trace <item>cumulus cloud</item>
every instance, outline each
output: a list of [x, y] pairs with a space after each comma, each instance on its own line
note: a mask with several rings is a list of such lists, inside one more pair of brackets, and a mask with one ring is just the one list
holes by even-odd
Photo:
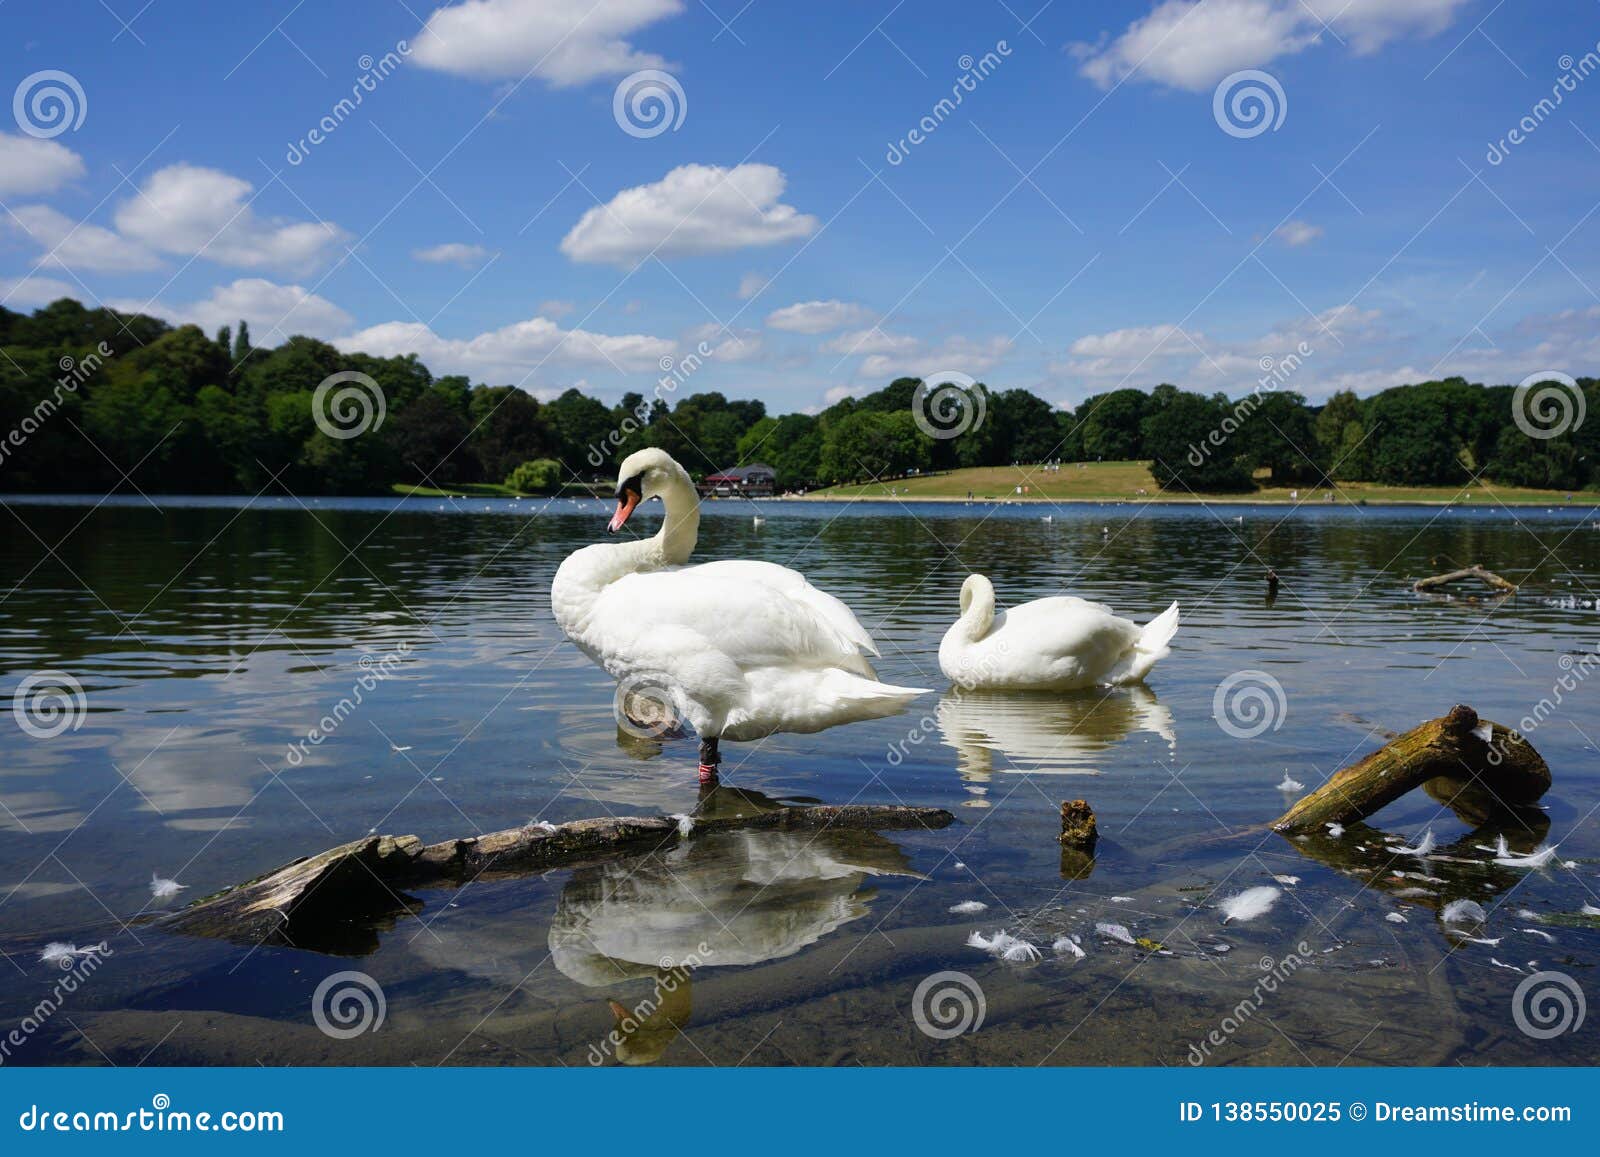
[[157, 251], [188, 257], [199, 255], [218, 263], [248, 268], [309, 269], [320, 263], [345, 234], [335, 226], [318, 222], [277, 222], [258, 216], [249, 202], [251, 183], [215, 169], [178, 163], [155, 172], [146, 180], [138, 194], [120, 204], [115, 214], [115, 223], [124, 236]]
[[691, 329], [686, 336], [688, 342], [697, 347], [704, 342], [710, 349], [709, 359], [720, 362], [739, 362], [756, 360], [765, 354], [764, 341], [759, 332], [751, 329], [731, 330], [717, 323], [713, 322]]
[[570, 301], [558, 299], [550, 299], [540, 303], [537, 309], [539, 315], [557, 319], [570, 315], [576, 310], [576, 306]]
[[59, 211], [45, 205], [24, 205], [0, 218], [2, 222], [20, 231], [44, 251], [40, 258], [41, 265], [62, 267], [76, 271], [134, 272], [159, 268], [162, 263], [158, 255], [142, 245], [101, 226], [75, 221]]
[[560, 250], [574, 261], [631, 267], [652, 254], [664, 257], [717, 253], [805, 238], [817, 229], [819, 220], [779, 201], [786, 184], [786, 176], [774, 166], [746, 162], [731, 168], [691, 163], [671, 170], [661, 181], [620, 191], [609, 203], [589, 209], [562, 240]]
[[921, 350], [921, 341], [908, 335], [894, 334], [875, 327], [843, 333], [822, 345], [824, 351], [848, 356], [857, 354], [865, 356], [878, 355], [907, 355]]
[[14, 310], [34, 308], [49, 304], [64, 297], [80, 298], [84, 295], [79, 288], [62, 280], [30, 274], [16, 278], [0, 278], [0, 303]]
[[86, 169], [80, 156], [56, 141], [0, 133], [0, 196], [29, 196], [53, 192], [69, 181], [84, 176]]
[[1324, 232], [1322, 227], [1299, 220], [1290, 220], [1275, 230], [1274, 236], [1284, 244], [1291, 247], [1302, 247], [1321, 237]]
[[1388, 0], [1165, 0], [1105, 44], [1075, 44], [1069, 48], [1080, 61], [1080, 73], [1105, 89], [1128, 78], [1201, 92], [1236, 70], [1262, 67], [1281, 57], [1295, 54], [1323, 40], [1329, 27], [1357, 53], [1371, 53], [1399, 36], [1432, 34], [1448, 26], [1468, 0], [1409, 0], [1404, 5]]
[[800, 302], [772, 311], [765, 320], [770, 327], [785, 331], [806, 334], [821, 334], [854, 325], [859, 326], [871, 320], [871, 312], [863, 306], [834, 299]]
[[900, 348], [864, 357], [858, 369], [858, 376], [877, 382], [903, 376], [927, 377], [934, 374], [956, 372], [979, 378], [1010, 355], [1015, 343], [1007, 337], [997, 336], [986, 339], [974, 339], [956, 335], [928, 349], [918, 342], [915, 348]]
[[743, 275], [738, 284], [736, 295], [739, 300], [750, 300], [765, 289], [770, 282], [770, 277], [752, 272]]
[[413, 46], [411, 59], [426, 67], [481, 80], [519, 80], [532, 74], [557, 88], [648, 68], [661, 68], [667, 63], [659, 56], [637, 50], [627, 39], [643, 29], [683, 10], [683, 0], [470, 0], [434, 10]]
[[421, 323], [388, 322], [336, 339], [333, 344], [345, 351], [362, 351], [378, 356], [403, 356], [414, 352], [434, 373], [460, 373], [488, 380], [519, 381], [542, 366], [606, 366], [625, 372], [658, 371], [660, 359], [677, 353], [674, 341], [642, 334], [610, 335], [577, 329], [565, 330], [548, 318], [536, 317], [465, 339], [443, 338]]
[[111, 303], [113, 307], [126, 312], [140, 312], [178, 324], [194, 324], [208, 332], [246, 320], [258, 345], [277, 344], [297, 334], [326, 340], [348, 330], [355, 320], [338, 306], [298, 285], [280, 285], [261, 278], [245, 278], [214, 288], [206, 298], [190, 303], [172, 305], [126, 299]]
[[437, 264], [456, 264], [464, 266], [470, 266], [486, 258], [490, 252], [484, 247], [476, 244], [454, 242], [440, 244], [411, 251], [413, 258], [420, 261]]

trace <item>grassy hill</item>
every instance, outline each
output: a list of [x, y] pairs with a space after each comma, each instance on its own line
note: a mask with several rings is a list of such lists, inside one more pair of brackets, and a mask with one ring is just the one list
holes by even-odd
[[[1190, 501], [1280, 503], [1327, 501], [1327, 486], [1298, 488], [1298, 498], [1291, 497], [1291, 488], [1265, 487], [1251, 494], [1192, 495], [1181, 491], [1161, 492], [1143, 461], [1064, 463], [1058, 473], [1045, 473], [1034, 467], [981, 467], [862, 485], [845, 485], [812, 491], [807, 497], [817, 499], [868, 499], [894, 497], [909, 500], [965, 500], [969, 494], [975, 499], [1016, 499], [1064, 501]], [[1333, 495], [1335, 503], [1430, 503], [1556, 505], [1568, 502], [1568, 492], [1498, 486], [1486, 481], [1469, 487], [1399, 487], [1368, 483], [1338, 483]], [[1582, 491], [1570, 494], [1573, 505], [1600, 503], [1600, 495]], [[1018, 486], [1027, 488], [1021, 495], [1015, 491]]]

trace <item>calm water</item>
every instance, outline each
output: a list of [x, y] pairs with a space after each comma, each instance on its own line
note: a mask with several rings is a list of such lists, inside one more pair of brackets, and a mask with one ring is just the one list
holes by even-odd
[[[85, 691], [79, 728], [34, 739], [8, 715], [0, 765], [0, 1028], [20, 1023], [64, 973], [38, 959], [45, 942], [108, 943], [100, 968], [6, 1058], [11, 1063], [616, 1063], [921, 1063], [1184, 1064], [1213, 1029], [1209, 1063], [1593, 1063], [1593, 1027], [1541, 1042], [1517, 1029], [1512, 995], [1527, 973], [1555, 969], [1600, 996], [1600, 922], [1568, 917], [1600, 895], [1596, 688], [1578, 685], [1531, 736], [1556, 777], [1542, 813], [1481, 828], [1418, 792], [1341, 837], [1289, 842], [1262, 829], [1296, 794], [1376, 744], [1459, 701], [1514, 726], [1597, 641], [1600, 540], [1596, 510], [1303, 509], [1094, 506], [1047, 511], [1027, 506], [761, 504], [708, 506], [698, 558], [750, 557], [792, 565], [847, 602], [880, 643], [885, 680], [937, 689], [900, 717], [725, 748], [723, 787], [705, 797], [694, 780], [694, 740], [638, 741], [615, 726], [611, 682], [561, 637], [548, 613], [549, 578], [564, 555], [601, 535], [606, 512], [598, 502], [190, 501], [12, 501], [0, 518], [0, 692], [43, 669], [68, 673]], [[414, 913], [350, 929], [349, 956], [171, 936], [149, 915], [371, 831], [444, 839], [546, 819], [759, 809], [770, 801], [901, 802], [949, 807], [960, 821], [946, 831], [805, 837], [775, 833], [721, 836], [660, 856], [417, 893]], [[1143, 690], [1039, 698], [950, 694], [934, 654], [968, 570], [988, 572], [1006, 604], [1067, 590], [1143, 621], [1177, 598], [1185, 616], [1175, 649]], [[316, 986], [341, 969], [370, 974], [387, 1002], [382, 1029], [344, 1040], [320, 1032], [311, 1013]], [[939, 971], [963, 972], [983, 1001], [982, 1027], [946, 1040], [920, 1030], [913, 1008], [919, 984]], [[1513, 601], [1421, 600], [1408, 589], [1437, 556], [1479, 562], [1527, 584]], [[1218, 684], [1244, 670], [1281, 685], [1275, 728], [1237, 739], [1212, 716]], [[1063, 857], [1055, 839], [1060, 801], [1088, 798], [1104, 837], [1092, 865]], [[1297, 878], [1264, 917], [1224, 926], [1217, 901], [1278, 876]], [[970, 931], [1021, 933], [1044, 950], [1039, 963], [1006, 963], [965, 944]], [[1513, 849], [1559, 842], [1557, 861], [1540, 871], [1498, 866], [1481, 849], [1503, 831]], [[1434, 909], [1461, 896], [1490, 909], [1477, 944], [1447, 933]], [[320, 743], [289, 751], [372, 671], [385, 675]], [[1444, 854], [1421, 863], [1384, 849], [1386, 835], [1413, 841], [1431, 826]], [[660, 1009], [610, 1045], [614, 1011], [654, 997]], [[1104, 940], [1102, 921], [1165, 944], [1168, 956]], [[153, 873], [188, 887], [176, 901], [151, 897]], [[684, 985], [659, 969], [689, 955], [696, 966]], [[1053, 953], [1053, 940], [1077, 934], [1084, 959]], [[1264, 599], [1267, 566], [1284, 579], [1274, 605]]]

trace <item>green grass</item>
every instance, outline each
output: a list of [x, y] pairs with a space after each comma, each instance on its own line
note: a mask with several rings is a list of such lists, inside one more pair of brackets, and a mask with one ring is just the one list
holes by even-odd
[[419, 485], [396, 483], [392, 485], [393, 492], [401, 496], [416, 497], [491, 497], [508, 498], [517, 496], [515, 492], [499, 484], [487, 483], [462, 483], [443, 489]]
[[[893, 497], [916, 500], [965, 500], [970, 492], [974, 499], [1024, 499], [1061, 501], [1209, 501], [1213, 502], [1326, 503], [1328, 486], [1305, 486], [1298, 488], [1298, 499], [1291, 497], [1291, 487], [1264, 487], [1250, 494], [1194, 494], [1180, 490], [1161, 492], [1143, 461], [1065, 463], [1058, 473], [1042, 473], [1035, 467], [981, 467], [862, 485], [844, 485], [811, 491], [807, 497], [818, 499], [873, 499]], [[1467, 487], [1408, 487], [1359, 482], [1339, 482], [1334, 492], [1335, 503], [1416, 503], [1490, 505], [1566, 505], [1568, 492], [1507, 487], [1485, 482]], [[1573, 505], [1600, 503], [1600, 495], [1575, 491]], [[1023, 495], [1015, 492], [1019, 485], [1027, 488]]]

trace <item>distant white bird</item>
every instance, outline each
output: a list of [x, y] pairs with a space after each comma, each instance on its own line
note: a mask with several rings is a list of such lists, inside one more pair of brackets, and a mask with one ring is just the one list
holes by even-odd
[[1180, 622], [1177, 602], [1143, 627], [1114, 614], [1107, 606], [1072, 597], [1054, 597], [1033, 601], [996, 614], [994, 588], [987, 577], [973, 573], [963, 584], [960, 597], [961, 616], [945, 635], [938, 654], [943, 674], [968, 690], [1032, 689], [1069, 690], [1104, 684], [1120, 685], [1140, 683], [1168, 650]]
[[764, 524], [765, 520], [762, 516], [757, 515], [753, 517], [753, 527], [759, 527]]
[[413, 749], [413, 745], [400, 746], [395, 744], [391, 741], [390, 746], [392, 753], [403, 753]]

